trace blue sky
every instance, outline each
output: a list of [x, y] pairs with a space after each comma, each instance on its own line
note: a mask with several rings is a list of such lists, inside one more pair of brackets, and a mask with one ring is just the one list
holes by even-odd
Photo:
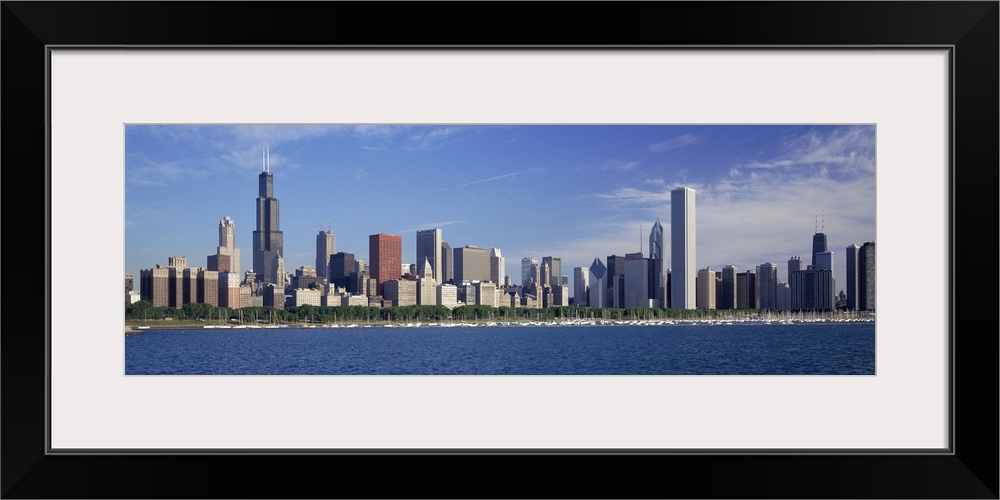
[[670, 190], [681, 185], [696, 189], [697, 268], [736, 265], [741, 271], [769, 261], [777, 263], [779, 279], [785, 281], [789, 256], [798, 255], [808, 265], [817, 215], [833, 251], [838, 292], [844, 286], [845, 246], [875, 240], [875, 126], [777, 125], [454, 125], [237, 125], [233, 126], [127, 125], [125, 131], [125, 275], [166, 263], [168, 256], [186, 256], [190, 266], [204, 266], [218, 244], [218, 221], [227, 215], [235, 221], [243, 272], [252, 267], [252, 238], [262, 148], [269, 145], [275, 197], [279, 199], [286, 269], [315, 265], [315, 234], [328, 227], [336, 234], [338, 249], [368, 261], [368, 235], [383, 232], [403, 236], [403, 262], [415, 262], [415, 230], [439, 227], [450, 246], [499, 247], [506, 260], [506, 273], [518, 282], [521, 257], [559, 256], [572, 285], [573, 267], [589, 265], [595, 258], [641, 251], [648, 256], [648, 232], [658, 216], [665, 227], [669, 267]]

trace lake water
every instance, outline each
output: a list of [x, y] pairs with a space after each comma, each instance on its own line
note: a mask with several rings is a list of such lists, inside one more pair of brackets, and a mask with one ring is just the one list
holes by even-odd
[[153, 330], [125, 337], [125, 374], [130, 375], [154, 374], [181, 375], [535, 375], [875, 375], [875, 323], [836, 323], [780, 325], [754, 324], [714, 325], [505, 327], [322, 328]]

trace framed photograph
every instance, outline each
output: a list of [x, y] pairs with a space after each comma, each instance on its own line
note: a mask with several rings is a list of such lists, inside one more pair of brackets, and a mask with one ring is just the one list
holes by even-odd
[[[44, 247], [23, 259], [46, 257], [44, 324], [4, 335], [4, 497], [60, 496], [297, 497], [307, 491], [260, 473], [252, 489], [222, 470], [290, 471], [311, 462], [354, 476], [378, 466], [401, 478], [386, 485], [348, 480], [328, 496], [418, 496], [887, 497], [998, 498], [996, 433], [996, 399], [997, 342], [995, 321], [973, 313], [986, 293], [962, 286], [957, 230], [963, 220], [987, 219], [997, 208], [997, 3], [646, 3], [607, 7], [635, 28], [612, 42], [568, 32], [565, 43], [523, 46], [468, 33], [442, 44], [428, 32], [402, 40], [344, 22], [359, 16], [399, 27], [445, 6], [339, 4], [332, 18], [318, 16], [317, 4], [115, 4], [4, 2], [5, 82], [5, 166], [23, 164], [45, 188], [37, 213], [45, 215]], [[420, 322], [403, 284], [449, 296], [435, 272], [449, 256], [457, 310]], [[483, 485], [476, 492], [427, 480], [433, 461]], [[317, 299], [353, 308], [366, 294], [381, 300], [375, 317], [345, 319]], [[367, 262], [332, 285], [333, 243]], [[600, 281], [599, 307], [580, 308], [584, 275], [603, 280], [613, 262], [621, 281]], [[122, 276], [132, 276], [148, 306], [140, 319], [128, 295], [123, 337]], [[519, 325], [558, 321], [563, 335], [544, 345]], [[755, 270], [752, 304], [740, 309], [738, 271]], [[594, 482], [566, 490], [565, 478], [541, 471], [568, 466]], [[695, 32], [681, 20], [707, 14], [723, 8], [720, 23]], [[531, 303], [569, 307], [572, 315], [532, 318]], [[186, 323], [176, 330], [145, 329], [150, 313]], [[797, 328], [781, 340], [755, 340], [763, 328]], [[502, 484], [513, 467], [538, 487]], [[584, 3], [583, 18], [607, 19], [608, 11]], [[353, 355], [319, 356], [309, 341]], [[675, 332], [670, 343], [649, 343], [653, 332]], [[273, 18], [302, 22], [287, 35]], [[456, 249], [442, 254], [442, 227]], [[231, 359], [232, 349], [259, 354]], [[642, 477], [623, 486], [621, 473]], [[394, 348], [370, 348], [390, 337]]]

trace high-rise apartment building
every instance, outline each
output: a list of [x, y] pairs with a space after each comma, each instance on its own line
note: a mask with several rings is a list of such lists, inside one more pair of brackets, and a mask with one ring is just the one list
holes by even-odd
[[402, 240], [401, 236], [380, 233], [369, 236], [369, 269], [371, 278], [376, 281], [378, 294], [382, 294], [385, 282], [399, 279], [402, 275], [401, 271], [402, 261]]
[[787, 278], [787, 283], [791, 283], [791, 277], [792, 273], [803, 270], [802, 261], [799, 256], [793, 256], [788, 260]]
[[207, 269], [212, 271], [240, 273], [240, 252], [235, 243], [235, 223], [230, 217], [226, 216], [219, 222], [219, 243], [216, 254], [207, 256]]
[[672, 273], [671, 284], [671, 307], [678, 309], [694, 309], [696, 305], [695, 300], [696, 259], [695, 250], [696, 231], [695, 224], [695, 190], [687, 187], [681, 187], [671, 191], [671, 269]]
[[769, 262], [757, 266], [757, 287], [758, 307], [762, 309], [778, 309], [777, 292], [777, 265], [773, 263]]
[[418, 264], [418, 273], [422, 272], [419, 267], [426, 262], [429, 263], [433, 272], [433, 279], [440, 283], [444, 281], [443, 266], [440, 265], [443, 246], [442, 233], [442, 229], [429, 229], [416, 231], [416, 261]]
[[858, 310], [859, 306], [858, 279], [859, 277], [859, 253], [860, 247], [855, 244], [851, 244], [846, 249], [846, 301], [846, 307], [850, 310]]
[[655, 307], [664, 307], [666, 302], [664, 299], [665, 293], [665, 282], [664, 271], [666, 267], [665, 264], [664, 229], [657, 217], [649, 236], [649, 284], [650, 298], [654, 299]]
[[872, 311], [876, 309], [876, 261], [875, 242], [866, 242], [861, 247], [859, 251], [858, 264], [858, 284], [859, 310], [870, 310]]
[[283, 256], [283, 235], [279, 223], [279, 201], [274, 197], [273, 186], [273, 176], [270, 171], [269, 158], [269, 149], [263, 153], [263, 167], [258, 179], [259, 194], [256, 203], [256, 228], [253, 234], [253, 266], [259, 280], [265, 283], [280, 284], [284, 282], [283, 270], [276, 269], [280, 261], [283, 265], [283, 260], [278, 258]]
[[328, 281], [331, 279], [329, 269], [329, 265], [330, 257], [336, 253], [336, 237], [334, 233], [329, 230], [324, 231], [322, 230], [317, 234], [316, 243], [316, 253], [315, 268], [318, 277]]

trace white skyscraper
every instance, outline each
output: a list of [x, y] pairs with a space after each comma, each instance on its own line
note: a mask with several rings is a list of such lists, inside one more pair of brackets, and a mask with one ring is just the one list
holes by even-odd
[[671, 191], [671, 307], [679, 309], [694, 309], [696, 305], [696, 278], [697, 274], [695, 248], [696, 231], [695, 226], [695, 190], [685, 187], [681, 187]]
[[574, 302], [576, 306], [588, 306], [588, 294], [590, 273], [588, 267], [576, 267], [574, 270]]

